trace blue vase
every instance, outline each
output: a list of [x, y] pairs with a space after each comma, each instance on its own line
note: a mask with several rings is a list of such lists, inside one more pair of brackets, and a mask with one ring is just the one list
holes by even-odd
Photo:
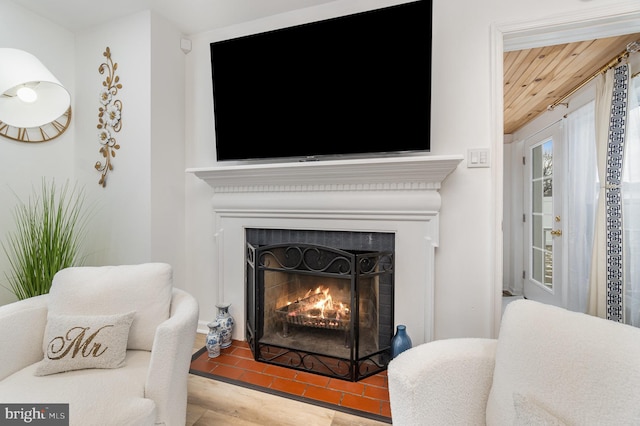
[[409, 336], [406, 332], [406, 325], [398, 325], [397, 328], [396, 333], [391, 341], [391, 354], [392, 358], [394, 358], [401, 353], [406, 350], [411, 348], [412, 344], [411, 340]]

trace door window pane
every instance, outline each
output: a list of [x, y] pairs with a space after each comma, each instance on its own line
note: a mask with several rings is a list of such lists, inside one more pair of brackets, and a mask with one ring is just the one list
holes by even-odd
[[533, 247], [539, 249], [543, 249], [543, 237], [544, 231], [542, 225], [542, 216], [538, 215], [533, 215], [532, 238], [532, 243]]
[[532, 277], [535, 281], [539, 282], [543, 282], [542, 270], [543, 272], [543, 251], [538, 249], [532, 249]]
[[534, 180], [532, 183], [532, 213], [537, 214], [541, 214], [543, 210], [543, 185], [541, 180]]
[[554, 286], [552, 278], [553, 272], [553, 236], [551, 232], [554, 226], [553, 218], [553, 144], [551, 139], [531, 148], [531, 217], [531, 237], [530, 260], [532, 279], [550, 289]]

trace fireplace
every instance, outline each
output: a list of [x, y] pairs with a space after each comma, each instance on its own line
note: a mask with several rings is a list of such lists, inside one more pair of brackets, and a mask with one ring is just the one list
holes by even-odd
[[[207, 184], [197, 186], [194, 209], [208, 226], [192, 229], [202, 240], [202, 251], [197, 253], [198, 274], [207, 278], [193, 285], [202, 285], [207, 294], [200, 301], [202, 314], [198, 329], [206, 333], [210, 315], [216, 312], [215, 303], [231, 303], [230, 311], [236, 321], [232, 338], [246, 340], [247, 303], [246, 274], [247, 230], [255, 229], [329, 230], [339, 232], [354, 232], [354, 237], [370, 233], [386, 235], [393, 239], [393, 318], [395, 325], [404, 324], [415, 346], [434, 338], [435, 308], [435, 251], [439, 244], [439, 221], [441, 204], [440, 185], [464, 158], [457, 155], [427, 155], [373, 159], [356, 159], [299, 163], [216, 165], [211, 167], [195, 168], [187, 171]], [[386, 251], [388, 247], [339, 246], [329, 240], [304, 240], [288, 237], [279, 241], [250, 241], [256, 246], [294, 242], [336, 247], [345, 251]], [[447, 286], [445, 280], [438, 285]]]
[[[390, 359], [390, 346], [393, 330], [393, 291], [394, 271], [393, 234], [361, 232], [261, 230], [247, 229], [246, 266], [246, 338], [256, 360], [304, 371], [347, 380], [356, 381], [384, 370]], [[312, 243], [320, 238], [325, 244]], [[331, 240], [332, 246], [324, 245]]]

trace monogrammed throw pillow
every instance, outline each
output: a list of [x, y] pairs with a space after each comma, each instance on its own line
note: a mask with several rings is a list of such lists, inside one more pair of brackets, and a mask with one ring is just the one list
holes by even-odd
[[35, 376], [41, 376], [68, 371], [92, 368], [118, 368], [124, 366], [129, 331], [134, 317], [135, 311], [126, 314], [112, 315], [83, 316], [71, 315], [48, 315], [43, 344], [44, 358], [39, 364], [35, 372]]

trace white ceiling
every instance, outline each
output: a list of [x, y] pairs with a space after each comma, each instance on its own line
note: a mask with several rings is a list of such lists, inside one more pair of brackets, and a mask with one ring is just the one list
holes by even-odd
[[133, 13], [148, 9], [153, 10], [176, 24], [184, 34], [188, 35], [290, 11], [330, 2], [335, 0], [111, 0], [107, 2], [95, 0], [11, 0], [15, 3], [49, 19], [73, 32], [78, 32]]

